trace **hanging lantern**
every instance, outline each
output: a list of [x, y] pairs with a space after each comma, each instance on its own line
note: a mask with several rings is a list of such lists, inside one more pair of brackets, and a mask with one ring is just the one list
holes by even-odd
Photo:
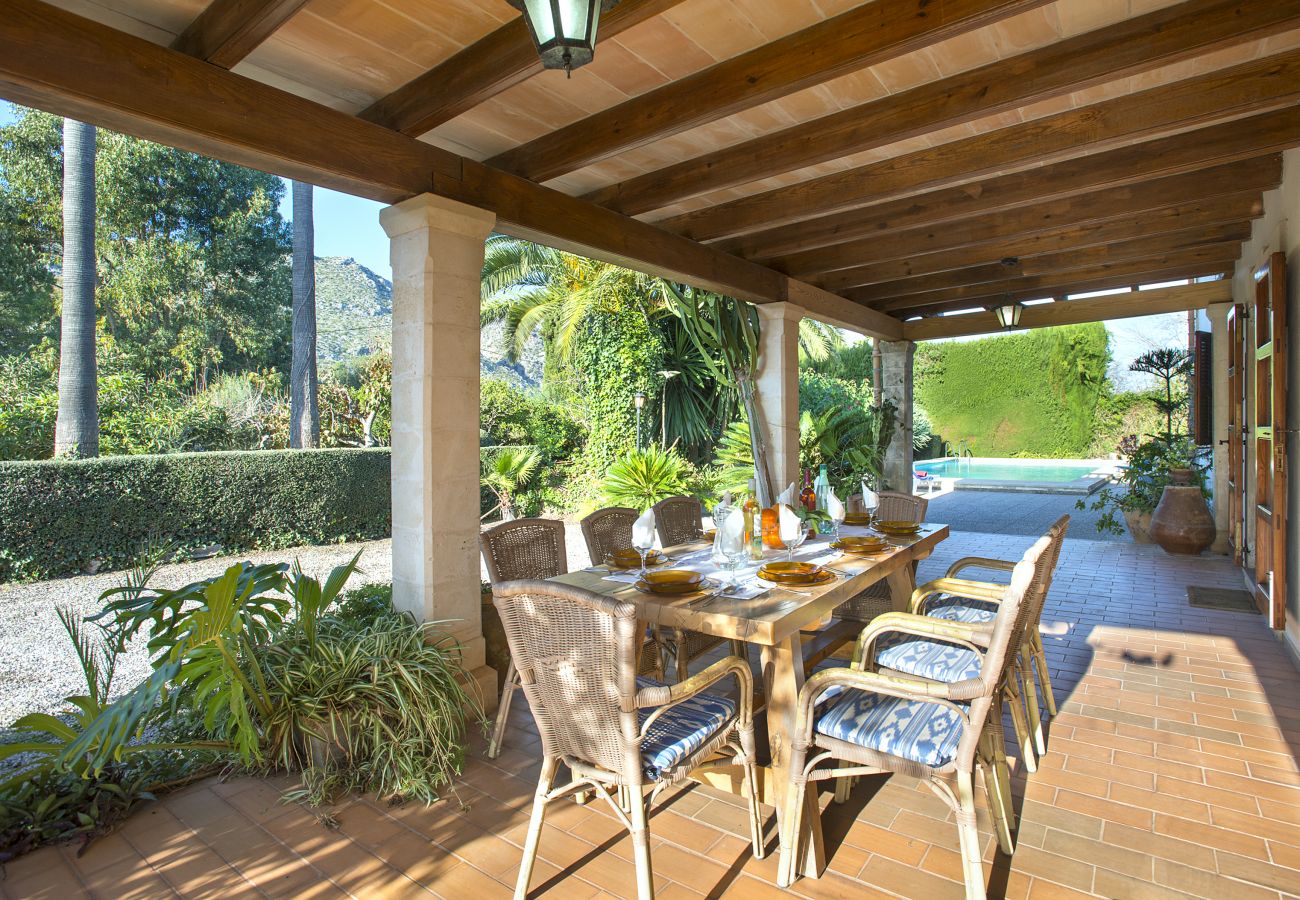
[[1011, 330], [1017, 327], [1023, 308], [1021, 303], [1008, 301], [993, 308], [1000, 326], [1004, 330]]
[[619, 0], [506, 0], [522, 12], [544, 67], [550, 69], [564, 69], [567, 73], [593, 60], [600, 12], [610, 10]]

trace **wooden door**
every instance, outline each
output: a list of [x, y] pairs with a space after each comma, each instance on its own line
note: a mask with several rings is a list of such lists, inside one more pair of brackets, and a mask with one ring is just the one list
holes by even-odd
[[1245, 305], [1237, 304], [1229, 310], [1227, 318], [1229, 369], [1228, 387], [1229, 391], [1228, 407], [1229, 415], [1226, 441], [1228, 448], [1228, 538], [1234, 561], [1242, 567], [1246, 564], [1246, 528], [1245, 511], [1247, 430], [1245, 426], [1246, 405], [1245, 401], [1246, 379], [1245, 366], [1248, 323]]
[[1252, 438], [1256, 457], [1254, 594], [1257, 604], [1275, 629], [1281, 629], [1285, 622], [1287, 481], [1286, 450], [1286, 397], [1287, 389], [1285, 256], [1278, 251], [1254, 273], [1255, 297], [1252, 317], [1254, 324], [1255, 410]]

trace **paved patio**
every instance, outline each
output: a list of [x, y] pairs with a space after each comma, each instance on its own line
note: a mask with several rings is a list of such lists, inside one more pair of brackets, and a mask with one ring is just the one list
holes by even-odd
[[[1021, 817], [1018, 848], [1011, 860], [997, 856], [986, 816], [981, 823], [992, 897], [1279, 898], [1300, 895], [1300, 781], [1295, 760], [1300, 741], [1300, 677], [1260, 616], [1193, 609], [1183, 599], [1187, 584], [1238, 586], [1238, 573], [1223, 559], [1175, 560], [1154, 548], [1087, 540], [1069, 540], [1044, 619], [1045, 640], [1063, 710], [1051, 728], [1049, 753], [1037, 775], [1016, 772], [1015, 791]], [[337, 827], [327, 827], [307, 810], [277, 802], [284, 780], [210, 781], [168, 796], [77, 858], [70, 848], [46, 848], [11, 864], [0, 888], [7, 897], [401, 896], [507, 897], [516, 873], [536, 768], [537, 736], [521, 702], [500, 760], [487, 762], [478, 741], [456, 795], [432, 807], [388, 807], [363, 797], [331, 812]], [[790, 896], [944, 898], [962, 897], [955, 829], [945, 806], [911, 779], [864, 779], [845, 806], [830, 805], [825, 818], [830, 869], [822, 879], [797, 882]], [[654, 865], [660, 898], [777, 896], [774, 855], [757, 862], [748, 853], [743, 813], [735, 798], [697, 786], [668, 795], [651, 820]], [[558, 804], [543, 834], [534, 897], [627, 897], [633, 883], [630, 850], [614, 818], [600, 805]], [[920, 571], [933, 578], [954, 558], [974, 552], [1013, 557], [1025, 548], [1023, 537], [957, 532]]]

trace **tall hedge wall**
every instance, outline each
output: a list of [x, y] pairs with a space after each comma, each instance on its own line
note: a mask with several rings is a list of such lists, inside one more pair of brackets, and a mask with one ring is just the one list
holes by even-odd
[[96, 566], [101, 569], [127, 568], [148, 541], [171, 541], [184, 551], [216, 545], [229, 552], [387, 537], [391, 532], [390, 451], [379, 449], [353, 450], [222, 452], [0, 463], [0, 582], [74, 575]]
[[918, 348], [915, 368], [916, 400], [928, 412], [934, 434], [948, 442], [967, 441], [975, 456], [1030, 456], [1064, 458], [1085, 456], [1092, 441], [1098, 403], [1107, 391], [1106, 372], [1110, 357], [1107, 332], [1101, 322], [1031, 331], [973, 341], [924, 344]]

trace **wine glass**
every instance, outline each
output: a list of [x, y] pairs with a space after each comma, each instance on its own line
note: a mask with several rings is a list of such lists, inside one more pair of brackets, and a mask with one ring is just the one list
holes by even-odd
[[639, 578], [644, 580], [647, 574], [647, 557], [649, 553], [653, 548], [654, 542], [653, 534], [638, 536], [634, 528], [633, 547], [639, 553], [641, 561], [641, 567], [639, 573]]
[[875, 521], [875, 515], [876, 511], [879, 507], [879, 496], [872, 487], [873, 479], [869, 474], [864, 474], [861, 480], [863, 508], [868, 517], [868, 524]]
[[829, 512], [832, 529], [832, 541], [835, 542], [839, 540], [840, 536], [840, 529], [845, 519], [846, 510], [842, 503], [833, 512]]
[[782, 538], [782, 543], [786, 549], [786, 558], [787, 562], [792, 562], [794, 553], [805, 541], [807, 537], [807, 527], [802, 523], [792, 539]]

